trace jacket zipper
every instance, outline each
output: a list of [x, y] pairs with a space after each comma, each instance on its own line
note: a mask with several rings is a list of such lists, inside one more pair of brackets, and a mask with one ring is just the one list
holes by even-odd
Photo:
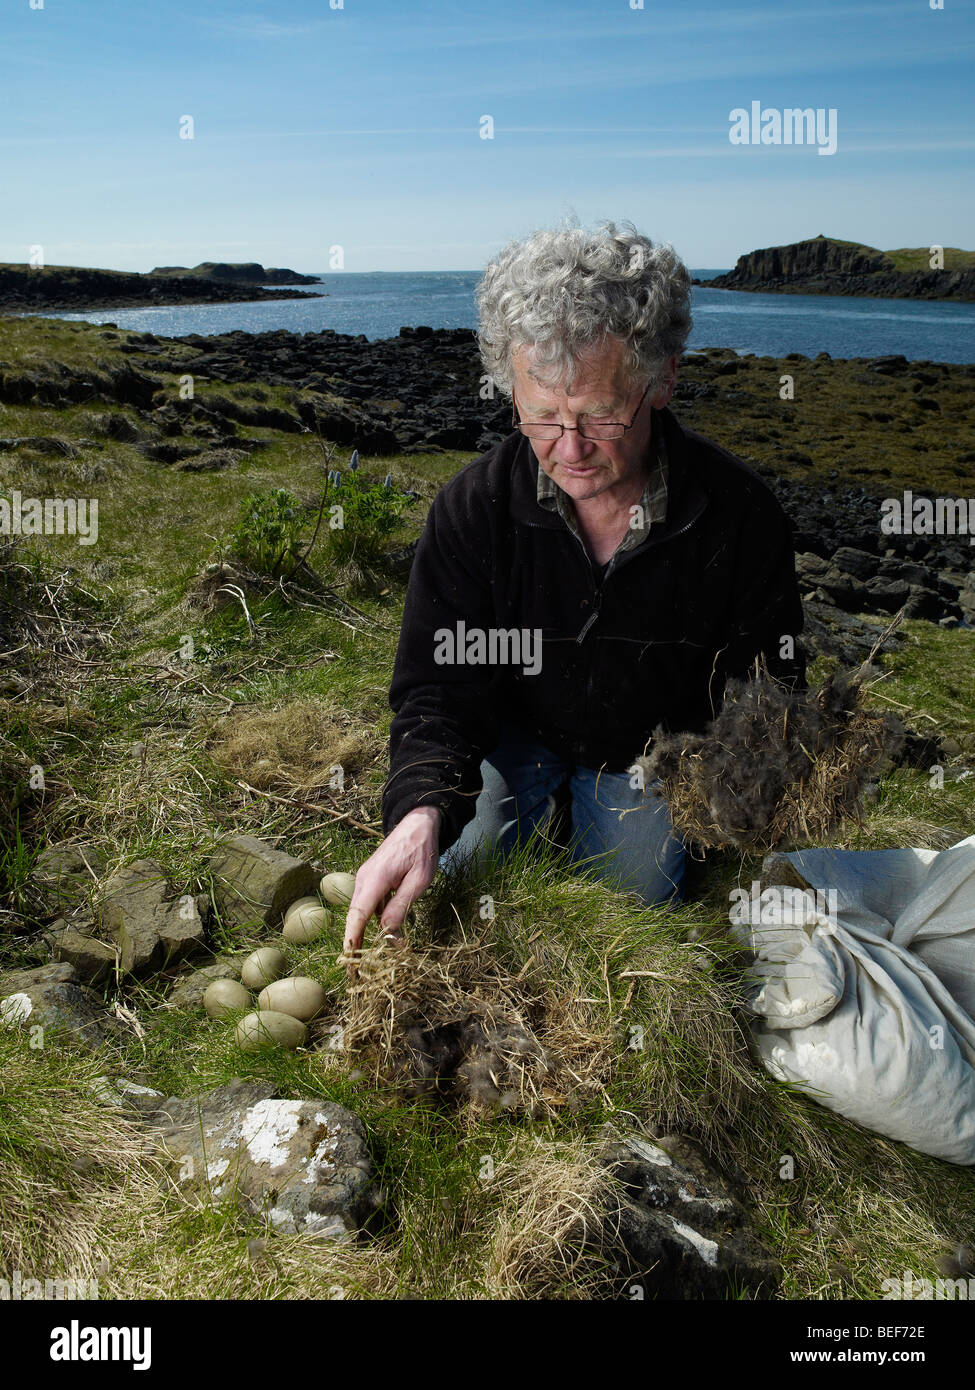
[[[593, 610], [575, 640], [580, 645], [597, 619], [601, 608], [604, 581], [598, 585], [592, 584]], [[704, 505], [678, 530], [665, 537], [649, 538], [649, 544], [657, 544], [663, 539], [670, 541], [685, 533], [699, 518], [706, 506], [706, 500]], [[630, 560], [636, 558], [643, 550], [642, 546], [631, 551], [625, 552], [614, 571], [615, 574]], [[592, 574], [592, 564], [584, 545], [579, 541], [587, 560], [590, 577]], [[526, 524], [537, 529], [551, 529], [529, 520]]]

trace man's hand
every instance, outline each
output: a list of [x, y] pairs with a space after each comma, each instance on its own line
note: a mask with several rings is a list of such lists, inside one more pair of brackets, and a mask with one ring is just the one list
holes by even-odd
[[434, 807], [420, 807], [405, 815], [371, 857], [357, 870], [355, 889], [346, 918], [344, 949], [346, 955], [358, 951], [362, 943], [366, 924], [375, 912], [381, 912], [380, 925], [389, 937], [398, 937], [409, 906], [431, 884], [438, 870], [438, 849], [441, 812]]

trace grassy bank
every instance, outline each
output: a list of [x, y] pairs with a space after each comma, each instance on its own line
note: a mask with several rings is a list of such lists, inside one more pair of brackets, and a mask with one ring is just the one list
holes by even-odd
[[[0, 1029], [0, 1206], [6, 1211], [4, 1261], [12, 1268], [98, 1277], [101, 1297], [300, 1298], [590, 1297], [606, 1277], [595, 1258], [571, 1251], [574, 1213], [597, 1198], [600, 1127], [625, 1112], [653, 1134], [682, 1130], [746, 1183], [761, 1235], [784, 1266], [782, 1298], [881, 1298], [883, 1280], [907, 1270], [932, 1279], [946, 1250], [975, 1236], [973, 1175], [863, 1131], [772, 1080], [750, 1056], [741, 1008], [739, 964], [724, 941], [730, 890], [757, 877], [759, 861], [724, 852], [695, 867], [695, 901], [673, 913], [645, 909], [543, 857], [513, 859], [480, 883], [441, 880], [409, 928], [414, 945], [478, 939], [509, 976], [531, 980], [551, 1015], [588, 1040], [592, 1085], [552, 1096], [545, 1118], [525, 1119], [403, 1099], [352, 1056], [318, 1051], [242, 1058], [226, 1025], [171, 1006], [166, 978], [100, 991], [129, 1015], [117, 1055], [88, 1056], [59, 1044], [32, 1052], [27, 1034]], [[146, 459], [133, 444], [99, 442], [92, 419], [104, 406], [80, 405], [4, 407], [0, 435], [62, 439], [69, 449], [56, 454], [28, 446], [0, 455], [0, 485], [28, 496], [98, 497], [99, 541], [89, 548], [58, 535], [17, 545], [9, 580], [37, 618], [38, 638], [12, 663], [26, 685], [0, 699], [0, 759], [8, 792], [0, 829], [2, 969], [38, 964], [37, 936], [46, 919], [29, 874], [43, 845], [71, 837], [97, 840], [112, 866], [146, 856], [160, 862], [176, 892], [210, 893], [207, 858], [218, 837], [251, 832], [333, 869], [354, 870], [374, 849], [389, 723], [387, 696], [404, 586], [384, 575], [363, 586], [332, 570], [321, 538], [307, 559], [361, 615], [354, 622], [336, 605], [299, 606], [272, 592], [247, 596], [256, 637], [237, 601], [211, 612], [202, 603], [204, 566], [219, 557], [245, 495], [285, 486], [305, 502], [309, 536], [326, 466], [316, 437], [246, 428], [267, 445], [219, 473], [182, 473]], [[151, 1166], [132, 1127], [96, 1101], [95, 1078], [110, 1070], [172, 1095], [190, 1095], [240, 1075], [273, 1081], [282, 1096], [325, 1097], [347, 1105], [364, 1120], [390, 1212], [386, 1227], [358, 1245], [328, 1247], [268, 1232], [264, 1222], [231, 1209], [193, 1209]], [[817, 440], [814, 469], [914, 486], [973, 492], [970, 403], [961, 370], [940, 377], [942, 434], [900, 425], [916, 411], [910, 386], [829, 363], [799, 365], [796, 401], [778, 401], [778, 363], [751, 358], [733, 376], [762, 400], [732, 417], [717, 399], [677, 408], [682, 420], [772, 467], [806, 435]], [[867, 699], [955, 742], [960, 766], [974, 751], [973, 634], [910, 621], [905, 644]], [[831, 841], [851, 849], [952, 844], [975, 827], [975, 777], [934, 785], [928, 772], [898, 769], [883, 780], [865, 823]], [[126, 337], [79, 324], [23, 320], [3, 325], [5, 371], [59, 360], [94, 369], [120, 355]], [[415, 534], [428, 502], [468, 455], [443, 452], [361, 460], [361, 469], [420, 493], [421, 502], [402, 538]], [[293, 951], [293, 967], [321, 979], [335, 1016], [346, 999], [339, 918], [323, 940]], [[309, 765], [345, 767], [345, 791], [305, 810], [301, 774]], [[289, 404], [284, 389], [200, 383], [206, 393]], [[212, 952], [246, 952], [263, 939], [217, 921]], [[494, 920], [479, 917], [481, 893], [494, 897]], [[783, 1155], [794, 1158], [795, 1177], [781, 1178]], [[43, 768], [44, 789], [29, 786], [34, 767]], [[810, 465], [785, 462], [806, 478]]]

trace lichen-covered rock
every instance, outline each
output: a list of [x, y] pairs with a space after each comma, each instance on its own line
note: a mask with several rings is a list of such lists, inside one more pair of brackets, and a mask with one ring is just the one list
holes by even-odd
[[8, 977], [0, 993], [0, 1027], [42, 1027], [46, 1033], [63, 1033], [90, 1050], [117, 1039], [119, 1031], [118, 1024], [105, 1010], [98, 996], [93, 990], [73, 982], [72, 978], [51, 978], [51, 970], [64, 969], [73, 971], [69, 964], [18, 973], [12, 988]]
[[151, 860], [140, 860], [121, 869], [104, 882], [105, 896], [102, 907], [102, 923], [119, 944], [121, 950], [120, 967], [124, 975], [144, 976], [185, 958], [203, 944], [204, 926], [197, 901], [190, 895], [167, 901], [168, 886], [162, 870]]
[[3, 973], [0, 977], [0, 996], [29, 989], [34, 986], [58, 983], [77, 982], [77, 976], [74, 966], [69, 962], [55, 962], [49, 964]]
[[98, 1100], [105, 1104], [121, 1111], [128, 1111], [137, 1116], [154, 1112], [163, 1098], [163, 1093], [123, 1077], [103, 1076], [95, 1077], [93, 1089]]
[[314, 865], [277, 850], [253, 836], [238, 836], [220, 845], [211, 856], [210, 866], [213, 878], [215, 900], [223, 918], [240, 925], [261, 923], [272, 928], [280, 927], [286, 908], [298, 898], [312, 895], [317, 889], [317, 874]]
[[365, 1224], [380, 1204], [362, 1122], [346, 1108], [323, 1100], [275, 1099], [272, 1087], [262, 1083], [237, 1080], [205, 1094], [184, 1099], [166, 1098], [149, 1117], [173, 1178], [196, 1201], [227, 1202], [236, 1191], [246, 1210], [268, 1215], [274, 1228], [286, 1233], [304, 1232], [320, 1237], [348, 1237]]
[[619, 1136], [608, 1127], [601, 1159], [626, 1193], [607, 1217], [605, 1232], [612, 1246], [623, 1247], [648, 1294], [661, 1299], [725, 1299], [732, 1288], [771, 1298], [781, 1278], [781, 1269], [750, 1227], [746, 1210], [726, 1178], [713, 1170], [689, 1141], [681, 1137], [654, 1142], [634, 1134]]

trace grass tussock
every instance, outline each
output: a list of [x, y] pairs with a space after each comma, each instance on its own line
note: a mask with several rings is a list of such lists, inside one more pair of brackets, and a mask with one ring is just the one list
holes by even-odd
[[598, 1158], [597, 1148], [593, 1143], [552, 1141], [536, 1135], [522, 1137], [493, 1169], [493, 1181], [501, 1199], [487, 1245], [484, 1274], [486, 1296], [507, 1301], [563, 1298], [580, 1299], [605, 1297], [608, 1264], [603, 1237], [612, 1181]]
[[272, 709], [238, 710], [229, 716], [210, 737], [210, 752], [216, 766], [236, 780], [242, 780], [259, 789], [311, 800], [357, 776], [385, 754], [372, 729], [332, 702], [302, 698]]

